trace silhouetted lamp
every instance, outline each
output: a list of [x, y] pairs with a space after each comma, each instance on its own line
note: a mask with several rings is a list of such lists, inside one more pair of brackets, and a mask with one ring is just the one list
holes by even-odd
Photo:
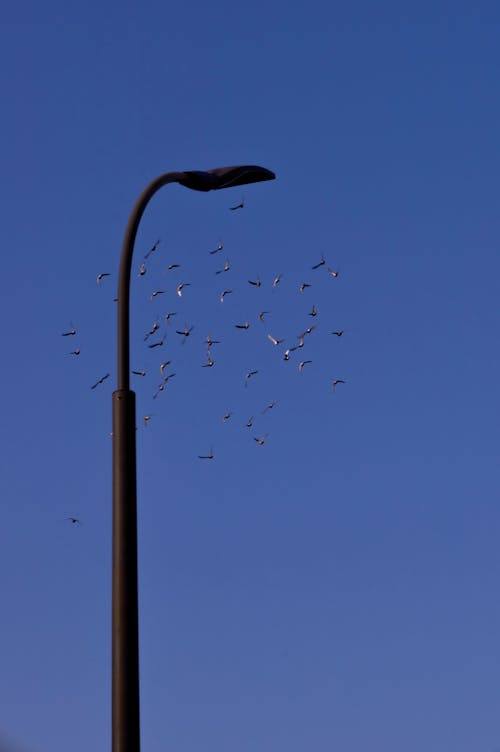
[[135, 393], [130, 390], [130, 361], [129, 308], [132, 255], [139, 222], [149, 201], [162, 186], [175, 182], [190, 189], [204, 192], [275, 179], [275, 173], [259, 166], [246, 165], [218, 168], [206, 171], [169, 172], [159, 176], [147, 186], [137, 200], [128, 222], [121, 252], [118, 292], [118, 386], [112, 397], [113, 405], [113, 538], [112, 583], [112, 752], [140, 752], [138, 623], [137, 528], [136, 494]]

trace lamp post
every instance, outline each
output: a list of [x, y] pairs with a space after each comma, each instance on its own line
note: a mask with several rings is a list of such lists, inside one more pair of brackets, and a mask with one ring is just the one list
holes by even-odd
[[274, 179], [274, 173], [258, 166], [235, 166], [202, 171], [171, 172], [160, 175], [147, 186], [139, 197], [130, 215], [124, 238], [120, 262], [118, 293], [118, 386], [112, 397], [113, 417], [113, 524], [112, 585], [112, 752], [140, 752], [139, 679], [137, 542], [135, 411], [135, 393], [130, 390], [130, 354], [129, 309], [131, 267], [134, 244], [140, 220], [149, 201], [162, 186], [175, 182], [193, 190], [208, 191]]

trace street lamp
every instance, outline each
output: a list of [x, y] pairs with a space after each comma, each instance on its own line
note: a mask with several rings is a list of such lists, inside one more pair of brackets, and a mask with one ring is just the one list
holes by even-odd
[[112, 397], [113, 413], [113, 541], [112, 568], [112, 752], [140, 752], [138, 613], [137, 528], [136, 494], [135, 393], [130, 390], [130, 354], [129, 309], [131, 267], [134, 244], [140, 220], [149, 201], [162, 186], [175, 182], [193, 190], [208, 191], [274, 179], [276, 174], [259, 166], [233, 166], [204, 171], [171, 172], [160, 175], [147, 186], [137, 200], [128, 221], [121, 253], [118, 290], [118, 386]]

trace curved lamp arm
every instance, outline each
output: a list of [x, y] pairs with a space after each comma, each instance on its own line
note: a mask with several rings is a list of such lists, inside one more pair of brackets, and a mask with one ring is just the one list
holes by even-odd
[[207, 191], [274, 179], [276, 174], [260, 166], [234, 166], [205, 171], [168, 172], [161, 175], [152, 181], [141, 194], [131, 212], [124, 236], [120, 264], [118, 291], [118, 390], [130, 390], [130, 340], [129, 333], [130, 327], [129, 318], [130, 283], [132, 259], [135, 240], [140, 221], [147, 205], [156, 192], [166, 184], [176, 182], [192, 190]]

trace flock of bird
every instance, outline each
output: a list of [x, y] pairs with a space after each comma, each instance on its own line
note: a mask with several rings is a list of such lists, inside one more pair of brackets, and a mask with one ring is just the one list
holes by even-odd
[[[314, 302], [307, 313], [309, 320], [295, 336], [293, 342], [277, 335], [267, 326], [266, 341], [279, 352], [283, 361], [289, 362], [296, 352], [301, 359], [296, 363], [299, 374], [312, 366], [312, 358], [300, 357], [317, 327], [318, 310]], [[143, 341], [147, 349], [153, 352], [164, 347], [166, 341], [175, 335], [183, 346], [192, 337], [195, 327], [187, 324], [175, 328], [172, 323], [178, 314], [177, 310], [169, 310], [156, 317], [148, 330], [144, 332]], [[166, 264], [165, 271], [170, 278], [177, 276], [172, 289], [154, 289], [148, 293], [149, 301], [161, 300], [164, 295], [173, 293], [180, 306], [192, 285], [190, 281], [179, 281], [183, 265], [177, 261]], [[307, 291], [314, 286], [311, 277], [324, 271], [332, 281], [339, 279], [339, 270], [328, 265], [324, 254], [310, 266], [311, 278], [301, 282], [296, 287], [298, 295], [307, 297]], [[159, 381], [152, 397], [156, 401], [176, 375], [171, 357], [158, 363]], [[203, 340], [204, 350], [202, 368], [211, 369], [216, 365], [215, 352], [217, 347], [222, 345], [222, 341], [207, 334]], [[234, 330], [244, 332], [254, 326], [253, 321], [259, 322], [258, 326], [267, 325], [270, 311], [256, 308], [255, 317], [233, 322]], [[265, 282], [258, 276], [245, 280], [249, 287], [255, 289], [267, 287], [275, 291], [287, 282], [285, 275], [280, 273]], [[162, 239], [157, 239], [146, 252], [137, 271], [137, 278], [146, 278], [151, 257], [159, 254]], [[231, 261], [223, 257], [224, 261], [213, 270], [216, 279], [231, 278]], [[218, 304], [225, 307], [228, 297], [238, 293], [233, 285], [224, 285], [218, 294]], [[216, 246], [207, 249], [208, 254], [216, 259], [220, 258], [225, 248], [221, 239]], [[96, 282], [99, 287], [105, 287], [112, 275], [108, 272], [98, 272]], [[245, 372], [243, 384], [246, 388], [259, 373], [259, 368]], [[106, 372], [90, 385], [90, 390], [97, 390], [111, 375]], [[64, 338], [77, 338], [78, 331], [71, 321], [69, 329], [61, 333]], [[270, 433], [266, 432], [252, 437], [257, 446], [264, 446]], [[331, 389], [334, 393], [338, 386], [346, 383], [345, 379], [336, 377], [330, 380]], [[197, 454], [198, 460], [212, 460], [216, 457], [211, 446], [210, 452]], [[145, 378], [149, 369], [140, 368], [130, 371], [134, 376]], [[263, 416], [276, 405], [276, 401], [267, 403], [260, 412]], [[238, 204], [228, 207], [230, 211], [242, 210], [245, 206], [243, 198]], [[76, 358], [81, 357], [81, 348], [77, 345], [68, 354]], [[334, 329], [329, 333], [337, 338], [344, 337], [344, 329]], [[143, 426], [147, 427], [154, 413], [147, 413], [142, 420]], [[252, 430], [255, 418], [251, 416], [243, 426]], [[228, 422], [233, 414], [231, 410], [222, 415], [222, 422]], [[71, 524], [80, 524], [80, 520], [75, 517], [67, 517]]]

